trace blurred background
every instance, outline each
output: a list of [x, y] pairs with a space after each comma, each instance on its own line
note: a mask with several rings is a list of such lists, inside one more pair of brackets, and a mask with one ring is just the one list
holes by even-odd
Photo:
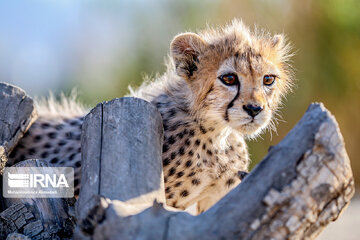
[[[140, 85], [145, 74], [150, 76], [164, 71], [164, 60], [168, 53], [168, 48], [172, 37], [178, 33], [190, 30], [195, 31], [209, 25], [213, 26], [229, 22], [234, 18], [241, 18], [247, 25], [265, 28], [274, 33], [284, 32], [293, 45], [297, 55], [293, 58], [296, 71], [297, 85], [293, 94], [289, 95], [282, 110], [283, 121], [279, 122], [277, 133], [263, 135], [262, 139], [249, 143], [254, 166], [266, 153], [269, 146], [274, 145], [288, 132], [301, 117], [310, 103], [316, 101], [322, 102], [336, 116], [345, 139], [347, 151], [350, 157], [357, 184], [360, 185], [360, 86], [360, 0], [274, 0], [222, 1], [218, 0], [190, 1], [160, 0], [88, 1], [52, 0], [25, 0], [0, 1], [0, 80], [19, 86], [33, 96], [46, 96], [49, 90], [58, 93], [62, 91], [69, 92], [75, 87], [79, 90], [81, 100], [90, 107], [101, 101], [123, 96], [128, 92], [128, 85], [135, 87]], [[352, 232], [346, 231], [350, 239], [359, 239], [351, 236]], [[336, 231], [327, 238], [336, 236]], [[360, 206], [358, 209], [358, 218], [360, 218]]]

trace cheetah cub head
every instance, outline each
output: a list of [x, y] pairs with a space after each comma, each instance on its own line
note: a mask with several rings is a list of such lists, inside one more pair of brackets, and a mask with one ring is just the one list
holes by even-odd
[[218, 29], [208, 29], [198, 34], [192, 33], [184, 33], [175, 37], [170, 46], [170, 50], [173, 66], [177, 75], [186, 81], [191, 93], [190, 108], [197, 119], [211, 127], [230, 127], [249, 137], [254, 137], [267, 127], [271, 127], [273, 116], [278, 108], [282, 97], [291, 88], [291, 69], [288, 63], [290, 57], [289, 50], [289, 44], [285, 43], [283, 35], [272, 35], [262, 32], [252, 32], [240, 21], [234, 20], [231, 25]]

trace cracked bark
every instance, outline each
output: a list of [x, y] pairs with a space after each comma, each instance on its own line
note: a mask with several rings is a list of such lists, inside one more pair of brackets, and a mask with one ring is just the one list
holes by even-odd
[[[354, 183], [349, 159], [347, 155], [342, 137], [335, 119], [321, 104], [312, 104], [299, 122], [279, 144], [271, 148], [268, 154], [246, 178], [243, 182], [207, 211], [199, 216], [192, 216], [185, 212], [180, 212], [163, 205], [164, 201], [163, 176], [161, 171], [161, 121], [158, 114], [150, 104], [138, 99], [127, 98], [104, 103], [102, 115], [96, 107], [86, 118], [83, 130], [83, 175], [80, 196], [78, 203], [78, 223], [75, 236], [80, 239], [314, 239], [328, 223], [337, 219], [342, 210], [347, 206], [354, 193]], [[99, 159], [100, 119], [102, 119], [102, 146], [101, 169], [94, 167]], [[99, 189], [94, 189], [91, 179], [104, 181]], [[134, 170], [129, 174], [130, 169]]]
[[2, 173], [7, 161], [7, 156], [12, 150], [25, 133], [30, 127], [37, 117], [36, 111], [34, 107], [33, 100], [21, 89], [11, 85], [4, 83], [0, 83], [0, 104], [1, 108], [0, 115], [0, 173]]
[[[2, 203], [5, 210], [0, 213], [0, 239], [5, 239], [8, 235], [9, 240], [10, 239], [23, 235], [23, 239], [47, 240], [54, 239], [71, 239], [75, 224], [74, 207], [75, 199], [55, 198], [2, 198]], [[45, 161], [37, 160], [25, 160], [14, 165], [14, 167], [48, 167]], [[12, 233], [20, 233], [18, 234], [13, 234], [12, 238], [9, 237]]]

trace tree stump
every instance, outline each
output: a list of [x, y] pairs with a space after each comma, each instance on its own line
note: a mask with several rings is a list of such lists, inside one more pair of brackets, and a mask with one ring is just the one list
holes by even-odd
[[[342, 137], [335, 119], [321, 104], [312, 104], [299, 122], [281, 142], [270, 150], [268, 154], [246, 178], [243, 182], [210, 209], [199, 216], [192, 216], [185, 212], [175, 211], [155, 201], [152, 207], [148, 207], [150, 200], [164, 202], [163, 176], [159, 171], [161, 167], [161, 136], [160, 132], [161, 120], [152, 106], [142, 100], [131, 98], [126, 98], [99, 105], [87, 116], [83, 128], [82, 145], [83, 149], [82, 170], [83, 175], [77, 214], [78, 223], [75, 235], [78, 239], [287, 239], [313, 239], [330, 221], [334, 221], [348, 204], [354, 193], [354, 183], [349, 159], [347, 155]], [[96, 165], [93, 159], [99, 160]]]

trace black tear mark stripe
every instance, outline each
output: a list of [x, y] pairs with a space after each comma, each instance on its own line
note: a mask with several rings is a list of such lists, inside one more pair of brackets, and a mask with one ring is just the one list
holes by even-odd
[[209, 94], [210, 93], [214, 90], [213, 86], [215, 85], [211, 85], [211, 86], [206, 93], [204, 97], [204, 100]]
[[226, 109], [224, 118], [228, 123], [229, 119], [228, 110], [232, 107], [233, 107], [235, 99], [236, 101], [239, 96], [240, 90], [240, 82], [238, 82], [237, 85], [237, 92], [234, 98], [231, 100]]

